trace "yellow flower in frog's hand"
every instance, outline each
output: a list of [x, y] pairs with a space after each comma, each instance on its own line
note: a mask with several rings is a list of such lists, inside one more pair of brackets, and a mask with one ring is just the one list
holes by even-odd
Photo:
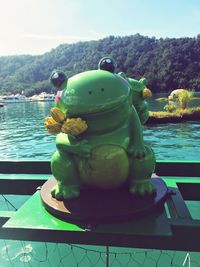
[[149, 98], [152, 96], [152, 93], [150, 89], [146, 88], [144, 88], [142, 92], [142, 95], [144, 99]]
[[87, 128], [88, 127], [85, 121], [80, 118], [67, 118], [66, 120], [66, 115], [60, 109], [56, 107], [53, 107], [51, 110], [51, 117], [47, 117], [44, 122], [46, 128], [49, 133], [53, 134], [57, 134], [61, 132], [68, 134], [78, 135], [84, 132]]
[[54, 117], [47, 117], [46, 119], [45, 117], [44, 123], [45, 127], [49, 133], [53, 134], [57, 134], [61, 132], [62, 125], [63, 124], [59, 123], [52, 118]]
[[51, 108], [51, 115], [54, 120], [59, 123], [62, 123], [65, 119], [65, 115], [62, 111], [62, 110], [56, 107], [52, 107], [54, 108]]
[[64, 122], [62, 126], [62, 132], [68, 134], [78, 135], [84, 132], [88, 127], [85, 121], [80, 118], [67, 118]]

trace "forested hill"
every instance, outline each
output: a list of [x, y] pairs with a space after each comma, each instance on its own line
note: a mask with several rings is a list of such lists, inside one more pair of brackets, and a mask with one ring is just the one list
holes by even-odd
[[101, 40], [97, 41], [80, 42], [75, 44], [63, 44], [54, 49], [49, 52], [39, 56], [31, 56], [29, 55], [0, 57], [0, 94], [9, 93], [15, 93], [23, 91], [26, 95], [30, 95], [44, 91], [50, 92], [52, 89], [49, 83], [49, 77], [52, 70], [57, 69], [63, 70], [69, 77], [77, 73], [88, 70], [96, 69], [99, 61], [103, 56], [111, 56], [117, 62], [117, 71], [123, 71], [130, 77], [137, 79], [145, 76], [148, 80], [148, 86], [154, 92], [163, 92], [170, 91], [177, 88], [185, 88], [200, 91], [200, 34], [195, 38], [174, 38], [160, 39], [145, 37], [138, 34], [132, 36], [120, 37], [111, 36]]

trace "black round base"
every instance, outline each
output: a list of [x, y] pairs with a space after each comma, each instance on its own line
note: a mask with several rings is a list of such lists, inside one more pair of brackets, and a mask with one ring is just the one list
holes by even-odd
[[80, 197], [69, 200], [57, 200], [51, 196], [51, 191], [57, 182], [54, 178], [50, 178], [42, 187], [40, 192], [43, 205], [51, 214], [65, 221], [76, 223], [84, 223], [88, 224], [93, 223], [109, 223], [123, 221], [128, 219], [137, 218], [142, 216], [146, 216], [153, 211], [162, 207], [167, 195], [167, 187], [161, 178], [154, 178], [150, 181], [156, 186], [156, 192], [152, 195], [139, 196], [131, 194], [126, 187], [122, 187], [112, 190], [85, 189], [81, 191]]

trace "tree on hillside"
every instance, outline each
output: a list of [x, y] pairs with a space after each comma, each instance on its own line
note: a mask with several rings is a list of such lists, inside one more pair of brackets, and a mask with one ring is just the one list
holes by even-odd
[[159, 92], [169, 92], [176, 88], [188, 88], [191, 90], [200, 91], [200, 37], [194, 38], [173, 38], [159, 39], [142, 36], [136, 33], [136, 35], [121, 37], [110, 36], [99, 41], [79, 42], [75, 44], [62, 44], [56, 48], [45, 54], [40, 56], [22, 56], [0, 57], [0, 95], [4, 92], [13, 92], [17, 90], [23, 90], [27, 94], [37, 92], [39, 85], [41, 89], [51, 90], [51, 86], [48, 80], [51, 72], [56, 69], [64, 71], [68, 77], [80, 72], [93, 69], [97, 69], [98, 62], [102, 57], [107, 56], [113, 57], [117, 64], [116, 72], [123, 71], [127, 76], [138, 80], [142, 77], [146, 77], [148, 81], [148, 86], [154, 93]]

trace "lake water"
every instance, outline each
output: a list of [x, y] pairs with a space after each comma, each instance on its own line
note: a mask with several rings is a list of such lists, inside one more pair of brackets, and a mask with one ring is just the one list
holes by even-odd
[[[25, 103], [9, 104], [0, 109], [0, 160], [50, 160], [52, 154], [55, 150], [55, 136], [48, 134], [44, 128], [43, 122], [45, 117], [49, 115], [50, 109], [54, 104], [50, 102], [45, 103], [39, 102], [33, 102], [31, 103]], [[100, 267], [105, 266], [105, 248], [101, 247], [96, 247], [78, 246], [66, 244], [54, 244], [47, 243], [0, 240], [0, 267], [23, 266], [39, 266], [44, 267], [53, 266], [81, 266], [86, 267], [91, 266]], [[149, 126], [144, 126], [144, 140], [151, 145], [156, 155], [157, 160], [200, 160], [200, 122], [188, 122], [177, 124], [164, 124]], [[200, 266], [200, 258], [199, 253], [187, 254], [186, 252], [162, 251], [113, 248], [110, 255], [110, 260], [112, 267], [123, 266], [131, 267], [134, 266], [163, 266], [190, 266], [189, 257], [191, 257], [194, 266]], [[151, 99], [150, 104], [150, 110], [159, 110], [163, 108], [164, 104]], [[17, 206], [21, 200], [17, 199], [15, 203]], [[1, 198], [0, 203], [4, 203]]]
[[[0, 160], [50, 160], [52, 154], [55, 150], [55, 136], [48, 134], [44, 127], [43, 121], [46, 116], [49, 116], [50, 109], [54, 103], [51, 102], [31, 102], [27, 103], [23, 103], [9, 104], [0, 109], [0, 152]], [[163, 124], [151, 126], [144, 126], [144, 138], [146, 142], [150, 144], [154, 151], [158, 160], [200, 160], [200, 122], [186, 122], [188, 123], [172, 124]], [[150, 109], [161, 109], [164, 104], [151, 100], [150, 105]]]

